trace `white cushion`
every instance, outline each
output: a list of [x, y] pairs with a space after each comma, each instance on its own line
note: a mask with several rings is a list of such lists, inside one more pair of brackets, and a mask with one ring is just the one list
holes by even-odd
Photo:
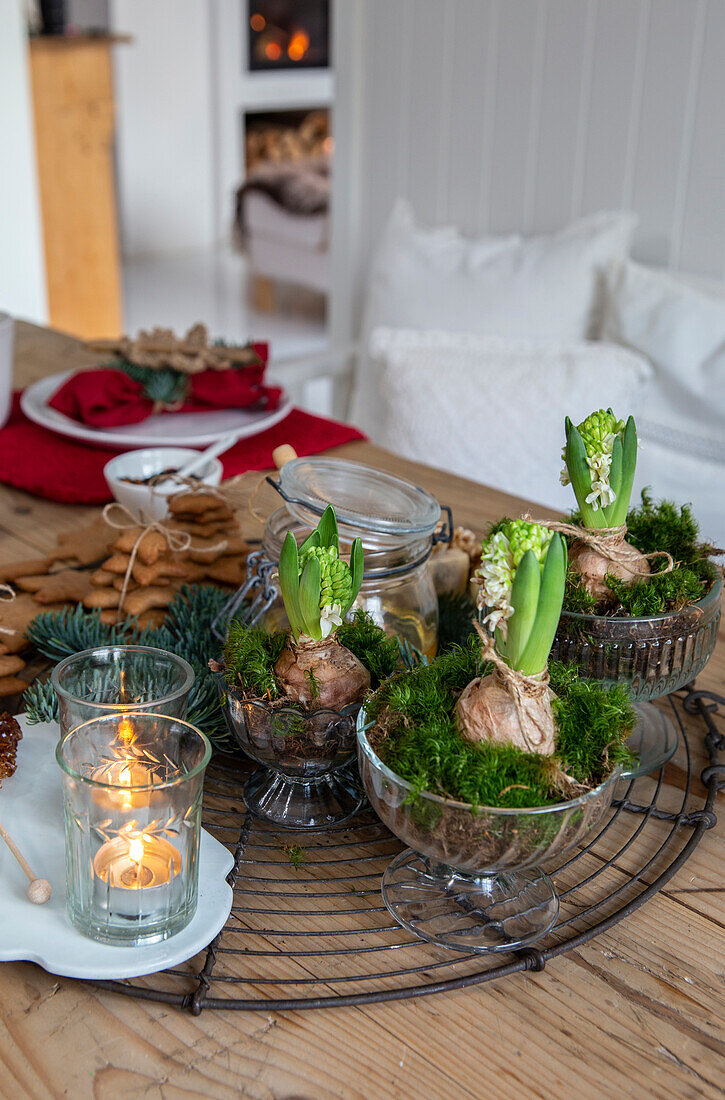
[[635, 487], [650, 486], [656, 496], [691, 503], [703, 536], [725, 547], [725, 286], [711, 281], [662, 271], [628, 262], [613, 267], [608, 276], [604, 320], [604, 334], [649, 358], [654, 374], [646, 389], [642, 415], [637, 419], [641, 443]]
[[382, 359], [385, 414], [382, 423], [382, 444], [406, 457], [439, 467], [516, 495], [531, 499], [559, 513], [575, 505], [572, 488], [559, 485], [565, 415], [578, 422], [594, 409], [611, 405], [618, 416], [637, 414], [651, 368], [643, 358], [624, 349], [603, 343], [507, 340], [446, 333], [378, 329], [372, 335], [373, 352]]
[[637, 217], [627, 213], [601, 213], [582, 219], [558, 233], [525, 239], [520, 236], [465, 238], [453, 227], [425, 229], [416, 225], [409, 204], [397, 202], [372, 266], [351, 418], [376, 439], [381, 410], [378, 392], [379, 368], [366, 354], [369, 333], [379, 326], [443, 329], [489, 337], [507, 337], [549, 340], [581, 340], [597, 336], [601, 286], [608, 264], [626, 255]]
[[688, 452], [694, 457], [725, 461], [725, 286], [653, 269], [629, 261], [612, 267], [608, 275], [604, 319], [605, 338], [615, 340], [647, 357], [653, 365], [654, 373], [646, 395], [646, 409], [639, 426], [642, 438], [651, 438], [670, 444], [675, 450]]

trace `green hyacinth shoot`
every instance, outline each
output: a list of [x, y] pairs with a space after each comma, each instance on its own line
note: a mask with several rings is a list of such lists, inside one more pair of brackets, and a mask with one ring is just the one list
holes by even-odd
[[361, 540], [357, 537], [352, 544], [349, 565], [339, 557], [339, 543], [336, 516], [333, 507], [328, 505], [317, 527], [299, 547], [292, 533], [288, 532], [280, 555], [279, 570], [280, 589], [292, 632], [297, 641], [302, 636], [318, 641], [328, 638], [341, 624], [359, 592], [363, 576], [363, 553]]
[[572, 483], [583, 525], [588, 528], [606, 528], [620, 526], [625, 522], [631, 496], [637, 459], [637, 434], [634, 418], [630, 416], [627, 422], [617, 419], [611, 409], [594, 411], [576, 427], [567, 416], [565, 423], [566, 441], [562, 456], [565, 464], [561, 479], [564, 484]]
[[537, 675], [545, 669], [562, 608], [567, 567], [566, 544], [562, 537], [539, 525], [522, 520], [508, 520], [483, 542], [481, 565], [477, 576], [481, 586], [481, 601], [487, 610], [484, 622], [494, 631], [494, 643], [497, 652], [509, 666], [527, 675]]

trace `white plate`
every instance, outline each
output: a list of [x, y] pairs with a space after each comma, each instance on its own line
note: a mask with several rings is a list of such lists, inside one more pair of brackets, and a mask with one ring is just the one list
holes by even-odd
[[28, 418], [41, 426], [60, 434], [105, 447], [130, 449], [157, 446], [206, 447], [228, 432], [239, 431], [239, 439], [252, 437], [273, 426], [285, 418], [292, 409], [292, 401], [283, 393], [278, 408], [272, 412], [230, 409], [205, 412], [181, 413], [160, 413], [140, 423], [110, 428], [92, 428], [73, 420], [49, 406], [48, 402], [59, 388], [75, 372], [69, 371], [43, 378], [29, 386], [21, 396], [21, 409]]
[[26, 898], [27, 879], [4, 843], [0, 840], [0, 961], [30, 960], [53, 974], [86, 979], [116, 979], [153, 973], [186, 961], [207, 946], [225, 924], [231, 909], [233, 893], [225, 878], [234, 863], [228, 850], [202, 829], [200, 852], [199, 902], [196, 914], [187, 927], [163, 943], [134, 947], [99, 944], [75, 930], [66, 915], [64, 835], [61, 774], [54, 754], [59, 735], [58, 723], [29, 725], [24, 716], [17, 716], [24, 734], [18, 748], [18, 768], [13, 778], [3, 780], [0, 796], [0, 818], [37, 875], [50, 881], [54, 893], [45, 905], [34, 905]]

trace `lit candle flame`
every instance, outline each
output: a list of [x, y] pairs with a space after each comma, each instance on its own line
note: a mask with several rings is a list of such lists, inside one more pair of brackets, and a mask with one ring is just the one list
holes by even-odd
[[135, 863], [140, 864], [143, 858], [144, 852], [144, 846], [142, 841], [139, 837], [135, 837], [129, 841], [128, 857]]
[[118, 730], [118, 738], [122, 741], [129, 743], [135, 739], [135, 735], [133, 726], [128, 717], [125, 716], [120, 719]]

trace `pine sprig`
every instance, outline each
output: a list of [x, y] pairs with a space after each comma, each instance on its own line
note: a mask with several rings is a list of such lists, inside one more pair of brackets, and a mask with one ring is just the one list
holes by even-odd
[[[227, 747], [229, 736], [222, 710], [217, 685], [207, 663], [210, 655], [211, 625], [228, 599], [228, 593], [213, 585], [184, 585], [169, 606], [165, 625], [155, 630], [139, 631], [135, 617], [113, 626], [100, 623], [100, 611], [89, 612], [79, 605], [76, 609], [42, 613], [34, 618], [26, 635], [38, 651], [55, 662], [81, 650], [116, 644], [139, 644], [167, 650], [187, 660], [195, 672], [195, 681], [189, 696], [188, 720], [206, 733], [215, 745]], [[34, 723], [57, 719], [57, 698], [50, 682], [36, 683], [25, 692], [24, 702], [29, 722]]]
[[58, 699], [50, 680], [42, 681], [37, 680], [25, 690], [23, 697], [26, 715], [30, 724], [57, 721], [58, 716]]
[[156, 368], [142, 367], [124, 359], [118, 359], [110, 365], [116, 369], [121, 370], [143, 387], [145, 395], [149, 400], [161, 402], [165, 404], [174, 404], [178, 402], [183, 402], [188, 388], [188, 376], [170, 367]]
[[26, 632], [27, 639], [39, 652], [51, 660], [58, 661], [72, 654], [88, 649], [117, 644], [139, 644], [140, 633], [134, 619], [130, 618], [117, 625], [106, 625], [100, 620], [101, 610], [87, 611], [80, 602], [75, 608], [54, 612], [42, 612], [33, 619]]

